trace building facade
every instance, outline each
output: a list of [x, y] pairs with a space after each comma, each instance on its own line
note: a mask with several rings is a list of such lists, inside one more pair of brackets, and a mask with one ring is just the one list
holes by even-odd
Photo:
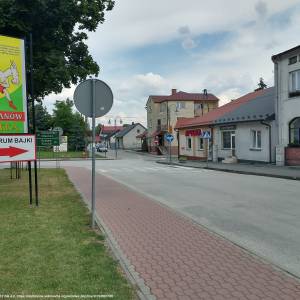
[[[267, 88], [269, 89], [255, 91], [218, 108], [201, 117], [192, 118], [188, 119], [184, 118], [178, 120], [176, 127], [179, 131], [179, 154], [190, 159], [221, 161], [226, 161], [233, 158], [240, 161], [247, 161], [264, 162], [269, 163], [275, 161], [275, 127], [274, 118], [275, 88]], [[204, 139], [204, 132], [209, 132], [211, 139]]]
[[117, 148], [122, 149], [140, 149], [141, 147], [141, 143], [140, 138], [138, 138], [139, 135], [143, 133], [146, 129], [144, 126], [139, 123], [133, 123], [130, 125], [124, 126], [123, 129], [116, 134], [115, 137]]
[[172, 143], [171, 150], [172, 154], [178, 154], [178, 135], [174, 130], [178, 118], [183, 117], [189, 118], [197, 116], [201, 116], [218, 107], [219, 99], [212, 94], [207, 93], [205, 89], [203, 93], [188, 93], [172, 89], [171, 95], [161, 96], [149, 96], [146, 106], [147, 112], [147, 118], [148, 136], [147, 136], [149, 152], [161, 154], [167, 152], [168, 143], [164, 139], [164, 134], [168, 132], [173, 134], [175, 138]]
[[272, 59], [274, 63], [274, 76], [276, 91], [276, 100], [275, 104], [276, 120], [276, 165], [300, 165], [300, 46], [299, 46], [273, 56]]

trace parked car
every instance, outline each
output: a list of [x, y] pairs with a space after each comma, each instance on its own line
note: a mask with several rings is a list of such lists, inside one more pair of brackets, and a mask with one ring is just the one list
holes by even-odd
[[103, 144], [97, 144], [96, 147], [97, 152], [107, 152], [108, 150], [107, 146]]

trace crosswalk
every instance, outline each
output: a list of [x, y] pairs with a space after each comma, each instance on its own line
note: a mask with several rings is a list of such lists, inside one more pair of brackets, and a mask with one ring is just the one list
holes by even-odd
[[129, 166], [111, 167], [105, 167], [97, 168], [98, 173], [123, 173], [121, 174], [128, 173], [139, 173], [137, 172], [144, 173], [170, 173], [168, 174], [175, 173], [197, 173], [206, 171], [206, 170], [187, 167], [175, 166], [167, 166], [163, 165], [165, 166], [150, 166], [152, 167], [145, 166], [139, 167], [141, 166], [133, 166], [127, 167]]

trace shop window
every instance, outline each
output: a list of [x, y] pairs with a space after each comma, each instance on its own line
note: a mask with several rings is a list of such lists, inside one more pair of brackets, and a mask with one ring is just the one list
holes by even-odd
[[300, 147], [300, 117], [298, 117], [291, 121], [289, 125], [289, 132], [290, 146], [295, 146]]
[[252, 148], [255, 149], [261, 149], [261, 131], [255, 130], [251, 130], [252, 142]]
[[300, 70], [295, 70], [297, 71], [290, 72], [289, 75], [289, 96], [291, 97], [300, 96]]
[[223, 131], [222, 134], [222, 148], [225, 149], [235, 149], [235, 131]]
[[190, 150], [192, 147], [192, 142], [191, 137], [187, 136], [189, 137], [186, 137], [186, 149]]
[[204, 139], [200, 137], [198, 139], [198, 150], [204, 150]]

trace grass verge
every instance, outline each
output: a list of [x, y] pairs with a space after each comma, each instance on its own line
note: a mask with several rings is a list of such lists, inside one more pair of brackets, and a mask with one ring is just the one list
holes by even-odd
[[86, 156], [83, 151], [72, 151], [55, 153], [52, 151], [37, 151], [37, 157], [43, 159], [52, 159], [59, 158], [63, 159], [78, 158], [85, 158]]
[[23, 171], [21, 180], [10, 180], [9, 170], [0, 170], [0, 290], [0, 294], [32, 295], [113, 295], [113, 299], [135, 299], [134, 291], [120, 271], [119, 266], [109, 254], [102, 235], [91, 230], [89, 226], [90, 221], [89, 214], [80, 197], [70, 182], [63, 169], [46, 170], [42, 168], [39, 172], [40, 196], [40, 208], [30, 208], [28, 204], [28, 185], [27, 172]]

